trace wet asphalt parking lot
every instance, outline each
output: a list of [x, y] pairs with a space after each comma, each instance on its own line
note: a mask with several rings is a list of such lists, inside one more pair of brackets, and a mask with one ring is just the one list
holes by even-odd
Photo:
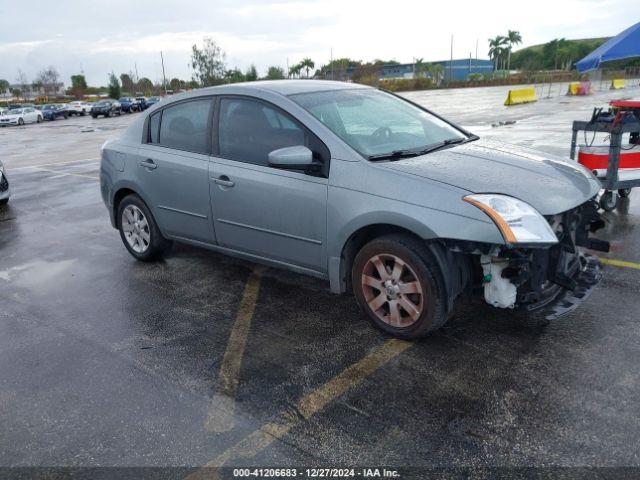
[[[333, 296], [324, 282], [177, 245], [163, 263], [140, 264], [129, 255], [111, 226], [98, 190], [99, 145], [124, 129], [132, 116], [109, 119], [79, 118], [0, 130], [0, 152], [12, 184], [13, 198], [0, 212], [0, 467], [61, 466], [265, 466], [466, 468], [474, 475], [492, 477], [485, 467], [639, 467], [640, 458], [640, 190], [624, 201], [619, 211], [607, 215], [605, 237], [613, 242], [604, 280], [584, 305], [568, 316], [546, 325], [477, 303], [462, 309], [443, 329], [421, 341], [410, 343], [392, 340], [371, 327], [350, 296]], [[588, 119], [592, 108], [615, 98], [640, 96], [640, 87], [617, 92], [599, 91], [590, 97], [551, 96], [533, 104], [504, 108], [505, 87], [408, 93], [408, 97], [484, 136], [568, 155], [571, 119]], [[216, 477], [213, 470], [174, 471], [174, 477]], [[407, 470], [402, 478], [423, 478], [427, 473]]]

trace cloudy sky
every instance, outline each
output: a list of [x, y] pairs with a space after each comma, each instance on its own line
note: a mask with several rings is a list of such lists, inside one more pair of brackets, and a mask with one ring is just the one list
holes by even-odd
[[19, 68], [32, 80], [38, 71], [50, 65], [56, 66], [67, 86], [71, 75], [83, 71], [91, 85], [106, 85], [108, 72], [135, 72], [136, 65], [140, 77], [146, 76], [155, 81], [161, 79], [160, 49], [164, 52], [167, 77], [191, 78], [189, 60], [191, 46], [206, 36], [214, 38], [226, 53], [229, 67], [237, 66], [243, 70], [253, 63], [262, 74], [269, 65], [287, 66], [308, 55], [319, 65], [329, 61], [332, 48], [334, 57], [346, 56], [363, 60], [382, 58], [410, 62], [415, 56], [435, 61], [449, 57], [450, 37], [454, 35], [454, 58], [475, 55], [476, 41], [479, 40], [478, 58], [487, 57], [487, 38], [513, 29], [521, 32], [525, 46], [545, 42], [557, 37], [582, 38], [614, 35], [639, 20], [638, 0], [542, 0], [530, 1], [498, 0], [459, 0], [432, 2], [425, 0], [311, 0], [277, 1], [223, 0], [141, 1], [119, 0], [32, 0], [26, 1], [0, 0], [0, 77], [15, 83]]

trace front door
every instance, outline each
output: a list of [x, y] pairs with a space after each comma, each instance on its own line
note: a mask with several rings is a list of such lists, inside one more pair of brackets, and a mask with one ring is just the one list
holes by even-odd
[[176, 237], [207, 243], [216, 243], [212, 222], [209, 193], [208, 167], [211, 139], [211, 117], [213, 101], [210, 97], [173, 104], [154, 114], [149, 118], [148, 141], [138, 150], [136, 170], [138, 181], [154, 213], [156, 219], [163, 233]]
[[327, 271], [326, 252], [327, 179], [322, 176], [312, 176], [303, 172], [278, 169], [268, 166], [267, 153], [280, 148], [297, 145], [308, 145], [318, 140], [295, 120], [274, 106], [255, 100], [244, 98], [222, 97], [219, 108], [218, 153], [212, 159], [210, 166], [210, 186], [215, 229], [218, 243], [223, 246], [323, 273]]

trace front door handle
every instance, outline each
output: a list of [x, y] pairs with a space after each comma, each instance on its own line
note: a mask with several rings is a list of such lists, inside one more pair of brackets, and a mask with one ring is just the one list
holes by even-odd
[[225, 187], [232, 187], [236, 184], [228, 178], [225, 174], [213, 180], [218, 185]]
[[139, 164], [140, 167], [143, 167], [150, 170], [156, 169], [159, 166], [151, 159], [145, 159], [147, 160], [140, 161]]

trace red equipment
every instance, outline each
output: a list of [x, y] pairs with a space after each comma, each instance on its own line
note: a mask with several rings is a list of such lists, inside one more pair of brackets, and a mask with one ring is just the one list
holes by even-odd
[[[609, 145], [601, 145], [597, 146], [580, 146], [577, 161], [592, 171], [599, 170], [605, 170], [608, 168], [609, 154]], [[619, 169], [640, 169], [640, 146], [636, 145], [621, 145]]]

